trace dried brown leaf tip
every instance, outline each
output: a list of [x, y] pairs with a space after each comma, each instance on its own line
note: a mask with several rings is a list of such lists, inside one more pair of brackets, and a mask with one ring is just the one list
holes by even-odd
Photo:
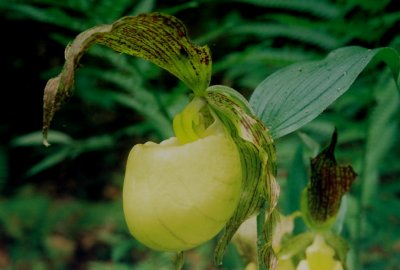
[[109, 47], [118, 52], [146, 59], [151, 62], [170, 72], [184, 82], [196, 95], [201, 96], [209, 85], [211, 74], [211, 55], [207, 46], [197, 46], [190, 41], [184, 24], [175, 17], [160, 13], [151, 13], [125, 17], [109, 25], [100, 25], [87, 30], [78, 35], [67, 47], [65, 51], [65, 63], [62, 71], [58, 76], [49, 80], [45, 88], [44, 97], [43, 136], [45, 145], [48, 145], [47, 135], [50, 124], [55, 113], [60, 107], [72, 94], [75, 72], [79, 65], [79, 61], [87, 49], [97, 43]]
[[337, 141], [337, 131], [335, 130], [332, 137], [330, 145], [318, 155], [315, 158], [311, 159], [311, 180], [305, 192], [302, 203], [303, 207], [303, 213], [306, 212], [306, 220], [310, 225], [316, 229], [329, 227], [335, 220], [337, 214], [340, 207], [342, 196], [349, 190], [357, 175], [350, 165], [344, 166], [337, 164], [334, 153]]

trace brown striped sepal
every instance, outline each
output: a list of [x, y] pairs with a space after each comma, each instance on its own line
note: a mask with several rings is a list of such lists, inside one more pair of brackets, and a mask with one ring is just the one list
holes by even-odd
[[337, 142], [337, 133], [335, 129], [330, 145], [318, 155], [315, 158], [311, 159], [311, 179], [307, 187], [303, 192], [302, 201], [302, 211], [306, 222], [311, 228], [319, 230], [329, 228], [334, 222], [338, 213], [343, 195], [349, 190], [357, 175], [350, 165], [344, 166], [337, 164], [334, 154], [335, 147]]

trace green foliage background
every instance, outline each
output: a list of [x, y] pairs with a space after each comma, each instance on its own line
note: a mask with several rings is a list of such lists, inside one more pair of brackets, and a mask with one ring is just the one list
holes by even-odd
[[[42, 95], [45, 82], [62, 68], [64, 48], [78, 33], [98, 24], [110, 23], [122, 16], [157, 11], [175, 15], [185, 23], [195, 43], [209, 45], [214, 58], [212, 84], [226, 84], [248, 97], [261, 81], [276, 70], [292, 63], [322, 58], [333, 49], [349, 45], [358, 45], [370, 48], [390, 46], [400, 51], [400, 11], [397, 1], [353, 0], [242, 0], [228, 1], [84, 0], [0, 0], [2, 89], [0, 127], [0, 269], [171, 269], [171, 254], [152, 253], [130, 237], [122, 216], [121, 191], [125, 162], [128, 152], [134, 144], [150, 140], [159, 141], [172, 135], [171, 119], [188, 101], [188, 89], [174, 77], [148, 62], [115, 53], [111, 50], [100, 46], [92, 47], [81, 61], [82, 67], [77, 71], [75, 94], [68, 105], [62, 108], [55, 117], [50, 138], [51, 148], [41, 146]], [[298, 131], [279, 139], [277, 147], [279, 180], [282, 187], [280, 208], [286, 215], [298, 209], [300, 193], [308, 178], [309, 162], [328, 142], [335, 126], [339, 133], [337, 158], [340, 163], [352, 164], [359, 176], [344, 204], [342, 235], [353, 245], [349, 260], [350, 269], [397, 269], [400, 264], [400, 226], [400, 167], [399, 98], [390, 73], [382, 64], [366, 70], [349, 91], [319, 117]], [[186, 269], [216, 269], [211, 263], [213, 243], [209, 243], [188, 253]], [[226, 256], [223, 269], [244, 269], [244, 263], [232, 245]]]

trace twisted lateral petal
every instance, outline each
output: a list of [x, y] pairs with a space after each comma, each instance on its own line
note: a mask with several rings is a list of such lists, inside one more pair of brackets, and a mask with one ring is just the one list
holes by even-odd
[[128, 159], [123, 190], [123, 204], [126, 221], [131, 233], [141, 242], [152, 249], [166, 251], [183, 251], [199, 245], [215, 236], [223, 227], [232, 215], [237, 206], [240, 196], [242, 176], [242, 172], [239, 155], [235, 145], [224, 133], [204, 137], [191, 143], [180, 144], [175, 137], [158, 144], [149, 142], [143, 145], [137, 145], [132, 149]]
[[279, 186], [275, 179], [276, 171], [275, 158], [275, 146], [267, 128], [254, 116], [248, 103], [239, 93], [229, 87], [217, 85], [208, 88], [205, 97], [212, 112], [217, 116], [229, 133], [239, 150], [243, 172], [243, 188], [238, 206], [234, 214], [227, 224], [224, 231], [217, 245], [214, 255], [216, 263], [220, 265], [223, 254], [229, 242], [236, 231], [243, 222], [253, 214], [266, 207], [266, 222], [264, 222], [263, 235], [263, 239], [265, 243], [259, 252], [259, 256], [264, 262], [268, 269], [275, 269], [276, 259], [272, 247], [272, 232], [278, 218], [276, 207], [279, 194]]

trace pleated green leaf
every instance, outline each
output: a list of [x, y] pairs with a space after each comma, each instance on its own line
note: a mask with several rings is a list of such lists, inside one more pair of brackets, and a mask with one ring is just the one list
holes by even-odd
[[360, 47], [344, 47], [331, 52], [324, 60], [301, 63], [297, 63], [277, 71], [265, 79], [255, 90], [250, 99], [250, 103], [256, 114], [268, 127], [272, 135], [275, 139], [283, 136], [298, 129], [312, 120], [320, 114], [332, 103], [339, 97], [346, 92], [364, 69], [373, 61], [383, 61], [388, 64], [392, 71], [396, 81], [399, 75], [400, 65], [400, 59], [398, 54], [393, 48], [378, 48], [372, 50]]
[[232, 237], [242, 223], [253, 214], [266, 206], [266, 220], [264, 227], [265, 244], [259, 252], [263, 260], [268, 267], [276, 264], [276, 258], [272, 249], [272, 231], [277, 220], [275, 207], [277, 203], [279, 192], [279, 187], [275, 179], [276, 173], [276, 159], [274, 142], [268, 131], [262, 123], [256, 119], [251, 110], [247, 101], [234, 90], [225, 86], [213, 86], [207, 89], [205, 97], [210, 108], [221, 121], [231, 136], [238, 148], [240, 155], [243, 172], [242, 192], [237, 209], [227, 224], [217, 245], [215, 252], [215, 263], [220, 264], [225, 250]]
[[65, 53], [65, 63], [62, 72], [56, 77], [49, 80], [45, 88], [44, 99], [44, 110], [43, 127], [44, 143], [47, 144], [47, 135], [50, 123], [56, 110], [71, 96], [74, 83], [74, 76], [80, 60], [87, 49], [97, 43], [107, 46], [118, 52], [146, 59], [167, 70], [185, 83], [197, 95], [202, 95], [209, 84], [211, 75], [211, 56], [207, 46], [202, 47], [194, 45], [189, 39], [186, 29], [183, 23], [175, 17], [159, 13], [151, 13], [125, 17], [109, 25], [103, 25], [92, 28], [79, 34], [72, 43], [67, 46]]

